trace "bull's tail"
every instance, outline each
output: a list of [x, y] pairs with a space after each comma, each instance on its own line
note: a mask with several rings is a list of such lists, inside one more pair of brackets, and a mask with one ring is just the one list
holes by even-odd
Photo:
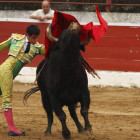
[[29, 96], [38, 91], [39, 91], [39, 87], [36, 87], [32, 88], [25, 92], [25, 97], [24, 95], [23, 102], [25, 106], [25, 102], [26, 104], [28, 97], [29, 99]]

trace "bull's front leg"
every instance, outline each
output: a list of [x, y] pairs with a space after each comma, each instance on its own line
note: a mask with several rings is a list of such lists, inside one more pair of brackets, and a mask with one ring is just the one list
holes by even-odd
[[85, 130], [89, 131], [92, 135], [93, 134], [92, 127], [92, 126], [89, 121], [88, 117], [88, 113], [90, 102], [90, 95], [88, 90], [87, 93], [86, 91], [82, 97], [81, 102], [81, 115], [83, 116], [85, 123]]
[[55, 113], [58, 117], [62, 125], [62, 134], [64, 138], [70, 138], [70, 132], [66, 125], [66, 115], [62, 109], [62, 108], [61, 104], [58, 98], [54, 95], [52, 95], [51, 98], [52, 107], [53, 107]]
[[76, 105], [78, 104], [73, 104], [75, 105], [68, 106], [68, 107], [70, 114], [74, 121], [78, 129], [78, 132], [81, 132], [85, 130], [79, 121], [76, 113]]

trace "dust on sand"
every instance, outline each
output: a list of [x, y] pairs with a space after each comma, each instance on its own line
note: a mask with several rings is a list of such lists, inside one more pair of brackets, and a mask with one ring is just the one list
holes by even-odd
[[[89, 119], [93, 129], [94, 135], [90, 135], [85, 133], [78, 133], [75, 125], [72, 119], [69, 114], [67, 107], [63, 108], [66, 114], [67, 118], [66, 123], [71, 132], [71, 139], [74, 140], [140, 140], [140, 88], [126, 88], [104, 87], [106, 88], [89, 87], [90, 92], [91, 96], [91, 102], [89, 112]], [[10, 137], [7, 135], [8, 131], [8, 126], [5, 119], [1, 108], [0, 113], [0, 140], [62, 140], [63, 138], [61, 134], [61, 128], [62, 130], [61, 123], [54, 113], [54, 122], [52, 126], [52, 135], [44, 135], [44, 131], [46, 130], [47, 124], [47, 119], [46, 114], [42, 106], [41, 97], [40, 91], [34, 94], [28, 99], [28, 106], [24, 106], [23, 102], [23, 98], [26, 91], [36, 85], [30, 84], [24, 84], [14, 83], [13, 94], [13, 109], [14, 121], [17, 128], [22, 131], [26, 131], [29, 135], [25, 137]], [[80, 113], [80, 108], [77, 108], [77, 113], [80, 121], [84, 126], [84, 121]], [[0, 102], [2, 102], [2, 97], [0, 97]]]

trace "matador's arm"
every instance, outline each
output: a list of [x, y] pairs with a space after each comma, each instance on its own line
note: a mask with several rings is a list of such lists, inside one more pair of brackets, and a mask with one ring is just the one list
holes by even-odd
[[0, 51], [2, 51], [10, 47], [13, 37], [10, 37], [9, 39], [1, 43], [0, 44]]
[[43, 44], [39, 49], [39, 54], [41, 55], [45, 55], [45, 46]]

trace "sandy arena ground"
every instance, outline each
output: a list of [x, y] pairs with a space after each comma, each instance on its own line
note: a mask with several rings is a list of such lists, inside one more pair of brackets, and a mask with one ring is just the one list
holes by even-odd
[[[75, 125], [68, 112], [67, 107], [63, 107], [66, 113], [67, 119], [67, 125], [71, 132], [71, 140], [140, 140], [140, 88], [122, 88], [104, 87], [106, 88], [89, 87], [91, 95], [91, 102], [89, 112], [89, 119], [93, 129], [94, 135], [91, 135], [83, 133], [78, 133]], [[8, 126], [5, 119], [1, 108], [0, 113], [0, 140], [62, 140], [63, 138], [61, 134], [61, 126], [60, 122], [54, 114], [54, 122], [52, 128], [52, 135], [44, 135], [44, 131], [46, 130], [47, 123], [47, 119], [46, 114], [42, 106], [40, 91], [31, 96], [28, 100], [28, 106], [23, 106], [23, 98], [25, 91], [35, 86], [31, 84], [22, 84], [14, 83], [13, 94], [13, 107], [14, 121], [18, 129], [22, 131], [26, 131], [29, 135], [25, 137], [10, 137], [7, 135], [8, 131]], [[80, 121], [83, 125], [84, 123], [83, 119], [80, 114], [80, 108], [77, 108], [77, 112]], [[2, 98], [1, 96], [0, 101], [1, 103]]]

